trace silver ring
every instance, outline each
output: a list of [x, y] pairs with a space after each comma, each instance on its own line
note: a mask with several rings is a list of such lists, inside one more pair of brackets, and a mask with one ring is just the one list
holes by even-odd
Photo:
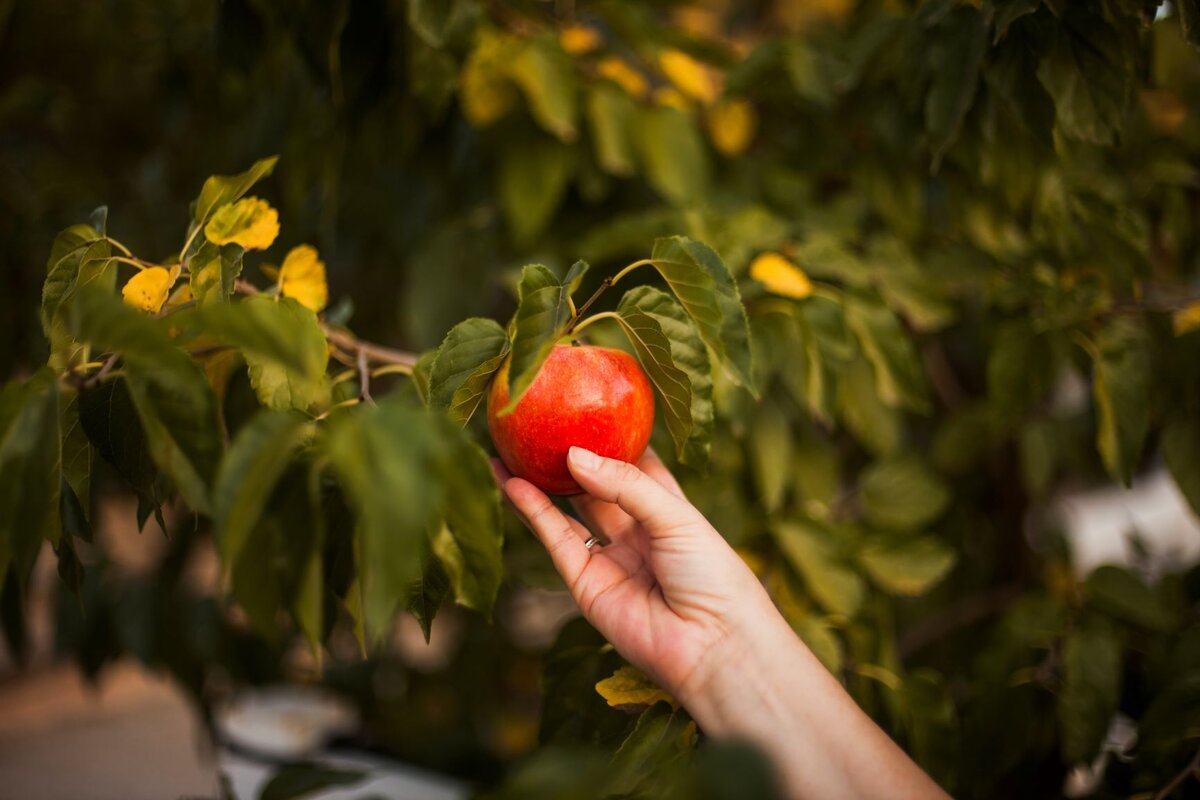
[[584, 544], [586, 549], [590, 550], [596, 545], [602, 543], [597, 537], [593, 536], [588, 538]]

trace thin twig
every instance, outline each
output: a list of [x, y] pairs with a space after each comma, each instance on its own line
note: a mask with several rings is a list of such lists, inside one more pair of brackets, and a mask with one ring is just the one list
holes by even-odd
[[1155, 795], [1155, 800], [1166, 800], [1176, 789], [1180, 787], [1189, 776], [1193, 776], [1200, 780], [1200, 748], [1184, 768], [1165, 786]]
[[360, 348], [357, 353], [357, 365], [360, 387], [360, 398], [366, 403], [372, 405], [376, 405], [370, 393], [370, 371], [367, 356], [364, 350]]
[[604, 292], [612, 285], [613, 281], [612, 277], [606, 277], [591, 296], [583, 303], [568, 322], [563, 333], [568, 334], [572, 332], [575, 328], [582, 316]]
[[88, 389], [97, 385], [105, 379], [114, 367], [120, 355], [114, 352], [108, 357], [100, 368], [98, 372], [84, 380], [81, 384], [81, 389]]

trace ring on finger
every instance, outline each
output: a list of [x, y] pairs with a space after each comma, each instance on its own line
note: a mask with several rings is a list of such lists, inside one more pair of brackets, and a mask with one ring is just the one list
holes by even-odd
[[598, 545], [603, 546], [601, 540], [594, 536], [590, 536], [584, 543], [586, 549], [591, 550], [594, 546]]

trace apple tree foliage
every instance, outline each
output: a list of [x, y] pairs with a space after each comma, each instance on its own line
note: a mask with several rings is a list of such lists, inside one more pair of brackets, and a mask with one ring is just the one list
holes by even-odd
[[[287, 643], [304, 639], [331, 686], [349, 679], [329, 645], [343, 635], [378, 653], [399, 613], [411, 613], [435, 640], [437, 613], [456, 603], [488, 626], [498, 599], [524, 585], [554, 585], [529, 538], [503, 508], [489, 469], [481, 404], [505, 359], [515, 404], [556, 342], [571, 338], [627, 348], [640, 359], [657, 392], [656, 444], [692, 498], [762, 579], [787, 621], [868, 712], [945, 787], [962, 796], [1058, 796], [1066, 780], [1102, 796], [1150, 796], [1188, 781], [1200, 743], [1200, 572], [1147, 556], [1131, 531], [1132, 566], [1107, 565], [1078, 577], [1052, 508], [1063, 490], [1114, 483], [1130, 486], [1163, 469], [1200, 516], [1200, 7], [1195, 1], [1074, 3], [1028, 0], [825, 3], [502, 3], [410, 1], [388, 7], [351, 3], [331, 22], [310, 9], [296, 25], [273, 2], [229, 4], [254, 18], [258, 38], [312, 60], [334, 107], [355, 115], [364, 159], [383, 148], [382, 130], [413, 163], [467, 158], [470, 187], [436, 202], [411, 241], [406, 324], [414, 353], [374, 344], [350, 331], [349, 306], [330, 295], [322, 251], [276, 243], [297, 190], [273, 202], [276, 158], [204, 182], [165, 257], [152, 257], [111, 236], [105, 208], [61, 232], [50, 246], [38, 313], [50, 356], [39, 371], [8, 383], [0, 397], [0, 563], [5, 631], [19, 650], [23, 599], [38, 552], [48, 545], [81, 610], [63, 612], [62, 627], [89, 673], [124, 652], [170, 670], [206, 710], [223, 685], [270, 680]], [[577, 619], [538, 660], [538, 753], [508, 770], [529, 745], [491, 752], [508, 773], [494, 796], [768, 797], [770, 783], [753, 751], [708, 742], [670, 696], [625, 665], [596, 633]], [[155, 574], [117, 592], [105, 578], [92, 476], [102, 471], [134, 493], [138, 526], [155, 517], [170, 539]], [[369, 113], [370, 49], [338, 49], [365, 25], [394, 36], [400, 79]], [[199, 601], [180, 591], [196, 537], [211, 536], [220, 560], [220, 596]], [[455, 689], [476, 702], [485, 678], [467, 670]], [[500, 292], [506, 317], [473, 298]], [[419, 754], [420, 727], [398, 741]]]

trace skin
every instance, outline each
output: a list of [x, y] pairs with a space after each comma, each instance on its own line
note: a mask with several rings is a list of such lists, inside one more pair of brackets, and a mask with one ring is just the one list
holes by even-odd
[[655, 418], [652, 386], [637, 360], [621, 350], [603, 347], [559, 344], [552, 351], [533, 382], [511, 414], [499, 414], [509, 401], [507, 360], [488, 393], [488, 427], [500, 457], [511, 474], [524, 478], [550, 494], [576, 494], [582, 490], [567, 467], [567, 452], [574, 443], [604, 456], [635, 463], [647, 447]]
[[[943, 798], [947, 796], [860, 708], [786, 624], [759, 581], [729, 545], [686, 498], [674, 478], [651, 451], [636, 466], [572, 446], [568, 459], [570, 473], [585, 492], [570, 500], [587, 525], [563, 514], [536, 485], [510, 474], [498, 461], [493, 465], [507, 498], [545, 547], [586, 618], [629, 660], [673, 694], [709, 736], [747, 740], [760, 747], [774, 763], [786, 795], [792, 798]], [[610, 544], [588, 550], [583, 543], [594, 533]]]

